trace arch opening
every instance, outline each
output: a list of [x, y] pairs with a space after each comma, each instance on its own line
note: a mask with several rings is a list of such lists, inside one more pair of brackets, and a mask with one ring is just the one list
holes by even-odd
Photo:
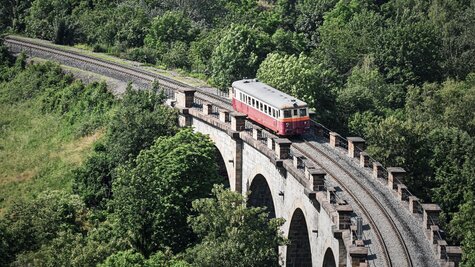
[[304, 214], [301, 209], [296, 209], [292, 217], [289, 230], [288, 237], [290, 243], [287, 247], [286, 260], [286, 266], [293, 267], [302, 266], [312, 266], [312, 261], [311, 250], [308, 232], [307, 226]]
[[248, 199], [248, 205], [255, 207], [266, 207], [266, 209], [269, 214], [269, 218], [276, 218], [275, 211], [274, 202], [272, 196], [270, 188], [265, 178], [259, 173], [252, 181], [251, 185], [249, 189], [251, 192]]
[[222, 179], [221, 183], [223, 184], [225, 188], [230, 188], [230, 182], [226, 166], [224, 159], [221, 153], [217, 147], [215, 145], [215, 157], [218, 169], [218, 175], [223, 178]]
[[329, 248], [328, 248], [325, 253], [323, 263], [323, 267], [336, 267], [336, 264], [334, 255], [331, 249]]

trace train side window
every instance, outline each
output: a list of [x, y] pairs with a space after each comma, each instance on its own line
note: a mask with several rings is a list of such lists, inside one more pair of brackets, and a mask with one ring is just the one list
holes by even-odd
[[307, 112], [305, 108], [304, 109], [300, 109], [300, 116], [302, 117], [307, 116]]
[[267, 113], [267, 105], [264, 104], [264, 113]]
[[284, 110], [284, 118], [288, 118], [292, 117], [292, 113], [291, 110]]
[[277, 113], [277, 117], [280, 118], [280, 110], [278, 110]]
[[263, 105], [261, 101], [260, 103], [260, 107], [259, 108], [262, 112], [263, 108]]
[[255, 107], [255, 99], [252, 99], [252, 106]]
[[275, 117], [276, 117], [276, 110], [274, 109], [272, 109], [272, 116]]

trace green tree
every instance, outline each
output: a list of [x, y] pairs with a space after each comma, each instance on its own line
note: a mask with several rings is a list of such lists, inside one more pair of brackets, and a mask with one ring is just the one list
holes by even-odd
[[468, 191], [475, 192], [475, 140], [466, 133], [456, 128], [446, 128], [438, 127], [431, 132], [429, 136], [429, 141], [432, 145], [432, 156], [429, 163], [434, 171], [434, 178], [437, 183], [433, 190], [433, 199], [440, 204], [442, 208], [445, 212], [450, 213], [457, 211], [459, 205], [464, 202], [464, 194]]
[[108, 126], [103, 143], [99, 144], [95, 147], [95, 152], [86, 162], [82, 167], [75, 171], [74, 175], [74, 190], [84, 198], [88, 206], [97, 207], [105, 207], [103, 201], [111, 197], [111, 189], [113, 177], [113, 171], [117, 166], [135, 158], [140, 151], [151, 146], [156, 138], [160, 136], [173, 135], [177, 129], [177, 116], [175, 111], [162, 105], [163, 98], [154, 91], [150, 90], [133, 90], [130, 86], [119, 103], [118, 108], [112, 117]]
[[192, 21], [181, 12], [171, 11], [167, 12], [161, 16], [156, 17], [152, 22], [149, 32], [145, 39], [145, 44], [150, 47], [158, 47], [164, 44], [170, 44], [178, 41], [185, 42], [189, 42], [195, 38], [196, 34], [192, 25]]
[[193, 209], [197, 214], [189, 217], [189, 223], [202, 242], [187, 250], [185, 258], [195, 266], [279, 266], [278, 246], [286, 244], [279, 227], [284, 223], [283, 219], [268, 219], [268, 213], [261, 207], [247, 207], [244, 197], [238, 193], [226, 190], [221, 186], [215, 186], [213, 190], [213, 198], [200, 199], [193, 202]]
[[277, 0], [275, 6], [274, 11], [277, 15], [279, 17], [280, 23], [280, 27], [281, 25], [284, 29], [293, 31], [295, 30], [296, 10], [296, 6], [297, 0]]
[[306, 45], [305, 40], [303, 35], [297, 33], [283, 30], [279, 28], [275, 32], [271, 37], [272, 44], [274, 45], [274, 52], [277, 52], [289, 54], [298, 54], [306, 49]]
[[157, 137], [162, 136], [173, 135], [177, 129], [177, 112], [163, 105], [163, 97], [157, 94], [157, 92], [152, 90], [134, 90], [129, 86], [121, 101], [117, 111], [111, 119], [106, 136], [106, 143], [107, 150], [113, 162], [124, 163], [128, 160], [138, 155], [141, 150], [151, 146]]
[[336, 0], [301, 0], [296, 3], [296, 7], [297, 16], [295, 26], [296, 31], [306, 36], [309, 43], [312, 47], [316, 47], [320, 42], [319, 28], [323, 24], [324, 20], [324, 14], [329, 11], [335, 6], [338, 1]]
[[463, 255], [463, 262], [462, 266], [467, 267], [474, 266], [475, 264], [475, 223], [475, 196], [473, 191], [466, 192], [464, 203], [460, 205], [460, 210], [454, 217], [451, 223], [451, 230], [452, 234], [456, 236], [460, 239], [462, 239]]
[[8, 0], [0, 0], [0, 33], [7, 29], [11, 29], [20, 32], [25, 30], [25, 24], [26, 18], [28, 14], [28, 10], [30, 7], [33, 1], [29, 0], [18, 0], [14, 1]]
[[446, 127], [454, 127], [467, 132], [472, 136], [475, 136], [475, 119], [473, 115], [475, 108], [474, 102], [475, 98], [475, 74], [469, 74], [465, 81], [460, 81], [448, 80], [442, 84], [434, 83], [427, 83], [420, 87], [409, 87], [408, 93], [406, 99], [406, 113], [409, 119], [420, 123], [434, 126], [441, 124]]
[[383, 114], [386, 109], [391, 109], [402, 108], [405, 95], [405, 90], [400, 86], [392, 85], [386, 83], [383, 76], [379, 71], [378, 67], [374, 63], [373, 57], [366, 57], [363, 63], [354, 67], [349, 77], [345, 86], [340, 90], [338, 90], [336, 99], [337, 105], [336, 111], [339, 116], [339, 123], [346, 129], [349, 118], [357, 112], [362, 113], [366, 111], [370, 111], [374, 113]]
[[441, 65], [443, 69], [443, 76], [458, 79], [464, 79], [467, 74], [475, 70], [475, 60], [472, 59], [475, 57], [475, 39], [470, 37], [475, 35], [475, 25], [472, 23], [475, 19], [475, 1], [433, 1], [430, 8], [429, 17], [434, 24], [441, 37], [442, 45], [440, 49], [441, 53]]
[[211, 75], [211, 59], [214, 48], [219, 44], [219, 40], [220, 34], [219, 30], [215, 30], [208, 32], [201, 32], [198, 38], [194, 41], [190, 43], [189, 55], [189, 59], [191, 64], [192, 70], [202, 73], [206, 75]]
[[132, 165], [123, 166], [119, 168], [117, 176], [113, 184], [114, 199], [113, 204], [114, 211], [119, 221], [119, 226], [129, 241], [133, 248], [142, 253], [147, 257], [155, 251], [169, 247], [176, 251], [183, 249], [194, 239], [190, 229], [186, 225], [186, 217], [190, 214], [191, 202], [195, 199], [208, 195], [213, 184], [220, 182], [214, 157], [215, 149], [213, 144], [208, 138], [201, 134], [194, 134], [190, 128], [179, 131], [174, 137], [159, 137], [149, 149], [142, 151]]
[[85, 10], [78, 15], [80, 27], [85, 36], [87, 43], [94, 45], [116, 46], [119, 51], [125, 51], [126, 48], [142, 46], [150, 23], [147, 14], [146, 6], [143, 6], [140, 2], [130, 0], [114, 2], [100, 1], [96, 3], [93, 8]]
[[165, 2], [164, 4], [166, 10], [176, 10], [183, 13], [187, 17], [201, 24], [203, 23], [208, 26], [211, 26], [217, 22], [221, 18], [225, 16], [226, 14], [225, 2], [221, 0], [203, 0], [199, 1], [189, 0], [166, 0], [160, 2]]
[[1, 217], [0, 219], [0, 265], [3, 266], [7, 266], [14, 258], [13, 252], [11, 250], [10, 244], [14, 242], [12, 237], [10, 236], [8, 231], [7, 230], [7, 226], [3, 219]]
[[332, 88], [335, 84], [333, 80], [335, 76], [333, 70], [321, 63], [316, 62], [313, 59], [302, 54], [298, 56], [292, 55], [285, 55], [270, 53], [260, 66], [257, 75], [258, 78], [265, 82], [282, 91], [292, 95], [307, 102], [312, 107], [316, 108], [318, 118], [322, 119], [328, 117], [333, 109], [332, 106]]
[[7, 234], [14, 238], [9, 245], [11, 252], [14, 255], [22, 252], [33, 251], [39, 248], [44, 244], [56, 237], [60, 231], [70, 231], [77, 232], [81, 231], [83, 222], [87, 211], [79, 196], [66, 193], [59, 191], [47, 191], [38, 196], [36, 199], [29, 201], [20, 201], [7, 210], [5, 214], [5, 223], [7, 227]]
[[260, 63], [264, 58], [268, 50], [268, 36], [261, 32], [244, 25], [232, 25], [224, 34], [218, 46], [214, 49], [211, 60], [212, 72], [211, 78], [214, 84], [223, 89], [229, 87], [233, 81], [245, 78], [250, 78], [255, 77], [256, 72]]
[[[350, 128], [353, 132], [360, 133], [369, 141], [368, 153], [380, 161], [386, 166], [400, 166], [405, 168], [408, 173], [404, 182], [414, 194], [423, 199], [430, 199], [431, 188], [435, 185], [432, 175], [432, 170], [426, 160], [431, 158], [431, 148], [426, 136], [420, 133], [426, 133], [431, 130], [422, 125], [413, 123], [405, 120], [403, 112], [399, 111], [389, 113], [386, 117], [375, 116], [372, 112], [355, 113], [350, 120]], [[362, 127], [357, 130], [356, 127]]]
[[26, 21], [26, 32], [35, 37], [63, 43], [69, 44], [73, 43], [74, 33], [76, 26], [74, 21], [71, 15], [73, 11], [78, 5], [80, 1], [74, 0], [61, 1], [55, 0], [38, 0], [32, 2], [32, 6], [29, 10], [29, 15]]
[[362, 61], [366, 55], [372, 52], [376, 46], [383, 24], [383, 19], [379, 14], [369, 9], [363, 1], [351, 1], [346, 5], [346, 1], [342, 0], [331, 11], [326, 14], [323, 24], [319, 29], [320, 39], [321, 43], [318, 49], [330, 63], [338, 72], [341, 76], [347, 76], [353, 66]]
[[178, 41], [171, 44], [169, 50], [162, 57], [162, 62], [167, 66], [173, 68], [187, 68], [190, 66], [188, 54], [188, 46], [185, 42]]
[[421, 84], [426, 81], [440, 81], [441, 76], [440, 57], [440, 52], [439, 48], [441, 44], [440, 37], [435, 29], [434, 25], [428, 21], [418, 21], [414, 22], [409, 20], [400, 22], [388, 22], [387, 28], [382, 34], [380, 41], [375, 49], [375, 54], [376, 62], [381, 66], [382, 70], [388, 81], [407, 85], [412, 84]]
[[136, 267], [189, 267], [189, 264], [182, 260], [178, 260], [174, 259], [172, 254], [168, 251], [164, 253], [160, 251], [152, 255], [146, 260], [143, 255], [137, 252], [130, 250], [118, 252], [108, 257], [102, 264], [98, 265], [100, 267], [127, 267], [131, 266]]
[[104, 263], [97, 265], [100, 267], [141, 267], [145, 266], [145, 259], [142, 254], [128, 250], [126, 251], [121, 251], [114, 254], [108, 257], [104, 262]]
[[117, 166], [115, 162], [113, 162], [102, 144], [97, 144], [94, 149], [94, 153], [89, 157], [83, 165], [74, 171], [73, 175], [74, 181], [73, 188], [74, 192], [79, 193], [88, 207], [95, 207], [104, 208], [107, 201], [112, 195], [112, 190], [113, 169]]
[[0, 82], [6, 81], [8, 79], [12, 76], [12, 73], [11, 66], [13, 66], [15, 59], [9, 52], [7, 47], [5, 47], [2, 42], [2, 44], [0, 44]]

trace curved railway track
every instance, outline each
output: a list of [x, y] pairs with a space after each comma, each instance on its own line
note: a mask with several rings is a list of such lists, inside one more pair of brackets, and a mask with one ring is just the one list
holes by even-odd
[[[337, 182], [354, 201], [365, 217], [365, 219], [369, 224], [382, 250], [381, 255], [386, 266], [431, 266], [430, 261], [424, 265], [419, 264], [424, 261], [419, 260], [414, 264], [402, 234], [388, 211], [358, 178], [344, 167], [334, 158], [317, 146], [307, 140], [303, 143], [296, 141], [291, 145], [308, 158], [317, 163], [324, 159], [329, 161], [347, 176], [354, 180], [358, 187], [353, 189], [333, 171], [329, 168], [322, 167]], [[136, 79], [150, 83], [158, 80], [161, 87], [172, 90], [191, 89], [196, 89], [195, 98], [203, 102], [207, 102], [212, 104], [220, 109], [232, 111], [231, 101], [216, 93], [204, 88], [196, 88], [168, 77], [142, 69], [138, 67], [133, 67], [102, 59], [72, 51], [61, 49], [51, 45], [34, 42], [24, 38], [14, 37], [9, 36], [5, 38], [5, 42], [13, 46], [17, 46], [24, 50], [36, 50], [66, 58], [76, 61], [79, 61], [96, 66], [131, 77], [134, 81]], [[391, 230], [392, 233], [388, 239], [388, 234], [380, 229], [381, 222], [378, 224], [374, 219], [375, 210], [370, 210], [365, 207], [369, 203], [362, 203], [354, 193], [355, 190], [361, 190], [367, 194], [379, 212], [383, 216]], [[397, 241], [399, 244], [399, 252], [393, 253], [386, 243]]]
[[151, 83], [158, 80], [161, 87], [173, 90], [188, 89], [193, 89], [197, 90], [195, 97], [205, 102], [209, 102], [222, 109], [229, 110], [233, 110], [229, 99], [223, 99], [223, 97], [209, 91], [205, 89], [192, 87], [184, 83], [177, 81], [165, 76], [161, 75], [135, 67], [131, 67], [102, 59], [82, 54], [72, 51], [68, 51], [45, 44], [33, 43], [22, 38], [7, 36], [4, 42], [32, 50], [32, 49], [48, 53], [94, 65], [117, 72], [125, 74], [134, 78], [135, 79], [143, 80]]
[[[350, 188], [345, 181], [333, 172], [330, 168], [322, 167], [345, 191], [352, 198], [366, 218], [364, 218], [370, 225], [383, 251], [385, 265], [398, 267], [407, 266], [414, 266], [407, 247], [401, 234], [396, 224], [387, 211], [377, 199], [373, 195], [352, 173], [347, 170], [333, 158], [329, 156], [323, 151], [315, 145], [309, 142], [305, 142], [305, 145], [312, 149], [311, 150], [304, 148], [303, 145], [293, 142], [292, 146], [309, 159], [315, 162], [319, 162], [318, 157], [323, 157], [330, 161], [337, 166], [361, 186], [357, 190], [362, 190], [367, 193], [367, 194], [375, 204], [375, 205], [384, 216], [391, 227], [401, 248], [403, 248], [404, 256], [405, 260], [393, 258], [387, 244], [384, 240], [383, 235], [380, 230], [377, 223], [375, 222], [371, 213], [365, 206], [369, 204], [364, 205], [353, 192], [355, 189]], [[401, 260], [406, 261], [406, 265], [401, 265]], [[311, 154], [310, 151], [318, 153], [316, 154]]]

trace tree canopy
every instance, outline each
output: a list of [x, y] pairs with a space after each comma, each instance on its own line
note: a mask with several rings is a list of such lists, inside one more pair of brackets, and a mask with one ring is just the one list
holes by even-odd
[[244, 197], [237, 193], [226, 190], [221, 186], [214, 186], [213, 191], [213, 197], [193, 201], [193, 209], [197, 214], [188, 218], [193, 230], [198, 236], [201, 241], [195, 246], [187, 251], [185, 258], [195, 266], [279, 266], [278, 246], [286, 244], [279, 227], [284, 223], [283, 219], [268, 219], [268, 214], [263, 207], [247, 207]]

